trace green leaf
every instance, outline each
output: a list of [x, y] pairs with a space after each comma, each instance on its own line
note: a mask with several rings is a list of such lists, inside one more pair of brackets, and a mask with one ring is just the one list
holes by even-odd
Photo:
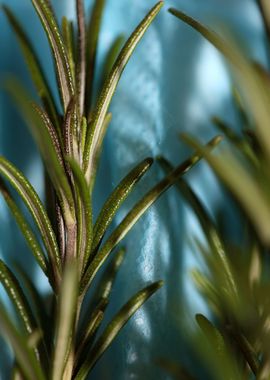
[[29, 246], [31, 250], [39, 265], [43, 271], [45, 275], [51, 277], [48, 270], [48, 266], [47, 259], [43, 251], [30, 226], [27, 222], [25, 218], [20, 210], [16, 204], [13, 198], [7, 188], [4, 184], [0, 178], [0, 191], [2, 194], [17, 223]]
[[101, 88], [102, 89], [104, 85], [106, 80], [109, 75], [116, 60], [124, 44], [125, 40], [125, 39], [124, 35], [118, 35], [120, 36], [116, 37], [109, 49], [109, 50], [104, 60], [104, 66], [102, 72], [104, 73], [100, 76], [103, 80]]
[[83, 0], [76, 0], [77, 19], [78, 29], [78, 46], [77, 69], [77, 75], [76, 80], [77, 86], [78, 100], [80, 111], [80, 115], [83, 116], [85, 101], [86, 76], [86, 31], [85, 16]]
[[3, 5], [3, 9], [14, 31], [19, 43], [33, 81], [39, 95], [43, 102], [43, 104], [49, 115], [52, 121], [58, 132], [59, 136], [61, 135], [60, 130], [59, 120], [56, 107], [51, 90], [47, 81], [45, 75], [38, 58], [33, 47], [31, 43], [20, 24], [12, 12], [7, 6]]
[[98, 39], [100, 31], [102, 18], [105, 2], [105, 0], [94, 0], [94, 3], [88, 28], [87, 33], [87, 65], [86, 88], [86, 111], [90, 114], [93, 104], [93, 97], [95, 74], [96, 59], [97, 53]]
[[17, 279], [5, 263], [0, 259], [0, 280], [2, 285], [5, 289], [10, 299], [16, 310], [16, 313], [22, 323], [25, 333], [31, 334], [37, 326], [30, 307], [26, 298]]
[[151, 295], [152, 296], [163, 284], [164, 283], [161, 281], [154, 283], [140, 291], [127, 302], [120, 310], [106, 328], [92, 349], [89, 353], [85, 362], [84, 362], [74, 380], [80, 380], [85, 379], [89, 372], [100, 358], [113, 341], [120, 331], [128, 321], [136, 312], [148, 299]]
[[[235, 297], [237, 296], [237, 288], [232, 271], [231, 266], [226, 254], [224, 245], [219, 233], [212, 219], [205, 208], [201, 201], [192, 189], [184, 179], [179, 178], [176, 183], [177, 188], [186, 201], [188, 205], [192, 208], [200, 223], [204, 233], [206, 237], [215, 259], [217, 260], [217, 266], [222, 273], [222, 278], [225, 274], [226, 278], [226, 285], [229, 287], [230, 291], [229, 293]], [[159, 158], [159, 161], [167, 173], [169, 173], [173, 170], [173, 166], [167, 160], [163, 158]]]
[[78, 274], [77, 262], [71, 261], [65, 265], [66, 267], [63, 276], [58, 303], [58, 304], [56, 335], [53, 359], [52, 380], [58, 380], [64, 378], [64, 372], [73, 343], [74, 337], [74, 326], [76, 318], [77, 302]]
[[78, 163], [73, 159], [69, 157], [66, 157], [72, 171], [75, 182], [78, 189], [80, 206], [82, 209], [82, 236], [79, 237], [79, 252], [80, 258], [82, 263], [87, 262], [87, 258], [89, 257], [92, 241], [93, 232], [92, 219], [92, 207], [90, 197], [90, 193], [89, 188], [84, 175]]
[[72, 76], [74, 82], [75, 84], [75, 77], [76, 79], [75, 72], [75, 50], [74, 31], [73, 22], [68, 20], [65, 16], [62, 19], [62, 30], [63, 40], [66, 48], [68, 60]]
[[112, 114], [109, 112], [106, 116], [104, 121], [102, 125], [98, 141], [97, 141], [96, 145], [90, 154], [93, 165], [92, 166], [91, 179], [89, 184], [90, 192], [92, 193], [95, 182], [97, 170], [100, 158], [102, 148], [103, 144], [102, 145], [107, 130], [112, 118]]
[[141, 178], [148, 170], [151, 166], [153, 162], [152, 158], [147, 158], [141, 162], [132, 170], [128, 173], [114, 190], [104, 204], [95, 224], [93, 233], [94, 235], [92, 250], [94, 255], [99, 246], [104, 235], [106, 231], [110, 225], [115, 215], [125, 200], [132, 191], [134, 187]]
[[9, 91], [17, 103], [27, 121], [36, 142], [39, 148], [45, 165], [51, 180], [57, 193], [64, 216], [68, 211], [68, 207], [64, 207], [67, 203], [72, 210], [73, 204], [73, 196], [67, 178], [65, 171], [60, 142], [48, 116], [39, 106], [30, 103], [28, 95], [21, 85], [15, 81], [11, 81], [6, 85]]
[[18, 193], [26, 205], [37, 225], [51, 262], [51, 267], [54, 272], [54, 280], [58, 282], [61, 270], [61, 260], [56, 238], [52, 227], [46, 212], [37, 194], [29, 182], [19, 170], [14, 167], [11, 163], [4, 158], [0, 156], [0, 174], [4, 176], [10, 183]]
[[[202, 157], [196, 153], [194, 155], [185, 161], [166, 177], [148, 192], [132, 209], [113, 232], [89, 265], [82, 281], [81, 286], [81, 292], [84, 292], [92, 281], [98, 271], [109, 255], [116, 246], [127, 234], [133, 226], [148, 209], [164, 192], [166, 190], [176, 182], [179, 177], [183, 175], [193, 167]], [[209, 142], [209, 147], [213, 147], [220, 141], [220, 137], [216, 137]]]
[[31, 0], [34, 7], [41, 21], [48, 38], [53, 54], [59, 86], [61, 97], [63, 102], [64, 110], [66, 110], [71, 99], [74, 94], [74, 87], [71, 70], [68, 59], [65, 47], [57, 23], [53, 14], [51, 8], [46, 0]]
[[217, 34], [184, 13], [172, 8], [169, 11], [175, 16], [183, 21], [199, 32], [203, 36], [221, 52], [232, 66], [233, 71], [236, 77], [237, 81], [241, 88], [243, 97], [247, 104], [246, 107], [251, 113], [256, 125], [259, 141], [269, 161], [270, 159], [270, 130], [269, 128], [270, 110], [269, 104], [270, 100], [270, 96], [268, 83], [260, 72], [253, 64], [248, 62], [243, 56], [237, 47], [236, 48], [232, 41], [229, 43]]
[[247, 170], [231, 152], [223, 153], [218, 156], [213, 155], [204, 147], [194, 139], [185, 135], [186, 142], [199, 151], [205, 158], [218, 176], [230, 190], [238, 200], [252, 221], [259, 235], [265, 244], [270, 244], [270, 232], [268, 227], [270, 220], [270, 206], [268, 198], [258, 180], [251, 175]]
[[157, 364], [162, 368], [175, 379], [182, 380], [196, 380], [186, 369], [179, 364], [170, 360], [161, 358], [157, 362]]
[[45, 377], [41, 368], [36, 358], [33, 349], [28, 348], [27, 340], [20, 335], [19, 334], [11, 322], [11, 318], [7, 314], [3, 306], [0, 303], [0, 329], [2, 330], [2, 334], [6, 336], [10, 343], [14, 351], [16, 359], [24, 375], [26, 380], [45, 380]]
[[108, 111], [108, 108], [122, 73], [132, 54], [135, 48], [140, 41], [146, 31], [163, 6], [163, 2], [158, 2], [151, 10], [135, 30], [122, 49], [114, 65], [110, 74], [105, 83], [97, 104], [97, 106], [94, 112], [88, 132], [87, 137], [84, 163], [85, 161], [85, 170], [88, 181], [90, 183], [93, 164], [93, 157], [90, 158], [90, 154], [95, 148], [99, 138], [104, 120]]

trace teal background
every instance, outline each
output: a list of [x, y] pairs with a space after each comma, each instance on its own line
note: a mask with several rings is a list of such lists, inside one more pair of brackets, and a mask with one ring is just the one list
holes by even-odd
[[[266, 62], [263, 29], [258, 11], [254, 2], [250, 0], [204, 0], [165, 1], [164, 8], [147, 33], [132, 57], [122, 78], [112, 105], [113, 120], [106, 138], [101, 167], [102, 173], [98, 181], [95, 201], [97, 210], [111, 190], [135, 163], [147, 156], [155, 156], [162, 153], [176, 164], [187, 156], [188, 150], [178, 137], [179, 131], [187, 131], [195, 134], [205, 141], [215, 133], [210, 121], [212, 115], [217, 114], [232, 122], [236, 121], [230, 95], [230, 80], [223, 61], [218, 52], [197, 34], [167, 12], [169, 5], [181, 9], [218, 30], [223, 26], [237, 37], [249, 56]], [[205, 310], [205, 306], [193, 289], [189, 275], [189, 269], [197, 264], [188, 245], [188, 237], [201, 233], [196, 221], [185, 207], [175, 190], [171, 189], [165, 196], [152, 207], [126, 238], [128, 254], [116, 282], [109, 312], [110, 318], [132, 294], [151, 281], [165, 279], [165, 286], [130, 321], [96, 367], [92, 379], [112, 380], [154, 379], [166, 380], [170, 378], [155, 365], [157, 358], [164, 357], [183, 361], [196, 371], [184, 342], [184, 333], [180, 331], [180, 319], [188, 303], [193, 313]], [[0, 117], [0, 152], [18, 166], [28, 177], [43, 198], [43, 175], [40, 159], [27, 128], [9, 99], [1, 88]], [[108, 0], [102, 28], [98, 61], [98, 67], [102, 68], [102, 60], [114, 38], [120, 33], [128, 36], [153, 4], [153, 0]], [[21, 262], [36, 280], [41, 290], [46, 292], [47, 284], [34, 264], [25, 243], [2, 200], [0, 204], [0, 256], [10, 263], [15, 259]], [[33, 89], [16, 41], [1, 11], [0, 20], [1, 29], [0, 42], [0, 75], [2, 84], [9, 73], [18, 76], [29, 88]], [[5, 2], [13, 9], [23, 22], [40, 55], [50, 81], [55, 82], [47, 41], [29, 0], [9, 0]], [[235, 217], [207, 166], [200, 164], [189, 176], [189, 180], [210, 209], [220, 210], [224, 215], [224, 219]], [[163, 175], [156, 165], [140, 184], [136, 192], [121, 210], [116, 222], [120, 220], [137, 198]], [[5, 380], [11, 364], [8, 348], [1, 343], [0, 350], [0, 375]], [[54, 1], [58, 15], [66, 13], [73, 17], [72, 1]], [[236, 224], [231, 223], [228, 231], [237, 238], [238, 230]], [[8, 303], [2, 291], [0, 296]], [[87, 5], [87, 9], [91, 7], [91, 0]]]

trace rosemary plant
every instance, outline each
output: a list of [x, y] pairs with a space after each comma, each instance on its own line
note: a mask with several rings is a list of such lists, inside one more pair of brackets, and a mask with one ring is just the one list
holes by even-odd
[[[120, 310], [109, 324], [100, 332], [100, 328], [109, 301], [114, 279], [125, 255], [124, 249], [119, 248], [113, 253], [131, 228], [160, 195], [202, 157], [196, 153], [174, 170], [141, 198], [112, 232], [106, 234], [118, 210], [139, 180], [149, 169], [154, 160], [147, 158], [138, 164], [118, 185], [106, 201], [94, 223], [92, 215], [94, 186], [103, 140], [112, 116], [108, 110], [119, 80], [126, 65], [135, 48], [164, 4], [158, 1], [130, 36], [119, 54], [115, 54], [118, 41], [113, 46], [109, 61], [116, 55], [115, 63], [103, 79], [103, 86], [96, 100], [94, 94], [94, 80], [96, 76], [96, 58], [99, 32], [105, 1], [96, 0], [89, 23], [86, 22], [83, 0], [76, 0], [77, 20], [76, 28], [64, 17], [60, 29], [49, 0], [31, 0], [46, 33], [52, 52], [61, 103], [61, 110], [57, 105], [45, 75], [38, 56], [19, 22], [11, 10], [6, 5], [3, 9], [16, 35], [33, 81], [42, 104], [32, 102], [25, 89], [14, 79], [7, 84], [9, 91], [20, 106], [39, 148], [46, 171], [48, 192], [47, 210], [26, 177], [4, 157], [0, 157], [1, 192], [25, 238], [38, 264], [46, 276], [51, 287], [52, 302], [49, 306], [30, 278], [25, 274], [18, 276], [15, 269], [0, 261], [0, 280], [9, 297], [18, 318], [18, 323], [13, 322], [1, 303], [0, 328], [12, 347], [15, 356], [13, 378], [35, 380], [86, 379], [96, 363], [121, 329], [143, 303], [162, 286], [161, 281], [151, 284], [133, 296]], [[31, 214], [37, 230], [33, 230], [12, 195], [10, 186], [16, 191]], [[97, 273], [111, 257], [93, 301], [86, 297], [88, 290], [92, 289]], [[216, 138], [208, 144], [215, 146]]]
[[[202, 255], [204, 266], [199, 270], [194, 270], [192, 275], [212, 314], [213, 322], [200, 314], [195, 316], [199, 328], [192, 339], [206, 365], [210, 378], [217, 380], [240, 380], [247, 379], [268, 380], [270, 376], [269, 320], [270, 316], [269, 248], [270, 240], [270, 178], [269, 174], [270, 154], [270, 132], [269, 128], [270, 112], [270, 71], [257, 62], [253, 62], [245, 58], [238, 47], [231, 41], [229, 42], [187, 15], [172, 8], [171, 13], [195, 29], [214, 45], [224, 56], [229, 64], [235, 80], [234, 96], [236, 109], [242, 125], [242, 132], [238, 133], [225, 122], [215, 117], [212, 121], [228, 142], [217, 154], [213, 154], [193, 137], [184, 135], [184, 140], [202, 154], [218, 177], [230, 192], [241, 214], [242, 234], [236, 243], [230, 238], [208, 212], [205, 206], [196, 193], [184, 179], [178, 179], [177, 186], [181, 194], [197, 216], [205, 236], [205, 242], [196, 241], [196, 247]], [[193, 380], [201, 377], [174, 363], [170, 363], [165, 360], [163, 364], [177, 379]], [[270, 27], [270, 13], [268, 1], [258, 0], [259, 4], [268, 38]], [[166, 172], [174, 168], [165, 158], [161, 158], [160, 163]], [[225, 220], [225, 223], [238, 223]]]

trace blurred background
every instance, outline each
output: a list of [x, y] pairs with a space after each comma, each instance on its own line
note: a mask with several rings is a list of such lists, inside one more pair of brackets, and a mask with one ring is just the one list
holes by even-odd
[[[213, 47], [195, 32], [168, 13], [167, 9], [171, 6], [179, 9], [200, 20], [221, 33], [225, 30], [234, 36], [240, 43], [247, 55], [263, 63], [267, 61], [264, 46], [265, 42], [262, 22], [255, 0], [177, 0], [171, 1], [167, 0], [161, 13], [146, 34], [130, 61], [122, 78], [112, 105], [113, 120], [107, 135], [101, 165], [102, 174], [98, 180], [96, 192], [96, 212], [111, 190], [132, 166], [145, 157], [162, 154], [176, 164], [187, 157], [189, 151], [179, 138], [179, 132], [188, 131], [206, 141], [216, 133], [210, 120], [216, 114], [237, 128], [231, 96], [231, 85], [230, 76], [220, 55]], [[158, 358], [181, 359], [187, 365], [192, 366], [192, 356], [185, 342], [185, 335], [180, 326], [183, 315], [189, 310], [191, 317], [197, 312], [207, 312], [204, 304], [195, 291], [189, 273], [190, 269], [199, 264], [190, 247], [189, 240], [200, 233], [200, 229], [191, 213], [185, 207], [175, 190], [171, 189], [147, 213], [127, 237], [125, 243], [128, 255], [119, 273], [113, 293], [109, 314], [113, 315], [130, 296], [150, 281], [164, 279], [166, 285], [135, 315], [97, 365], [92, 378], [123, 380], [133, 379], [164, 380], [171, 378], [156, 365]], [[0, 78], [1, 82], [0, 103], [0, 154], [5, 156], [15, 164], [25, 173], [40, 195], [44, 197], [42, 164], [29, 132], [18, 111], [2, 88], [5, 80], [10, 74], [20, 78], [36, 96], [16, 40], [2, 12], [0, 12], [1, 35], [0, 40]], [[126, 38], [156, 1], [150, 0], [107, 0], [100, 39], [98, 65], [101, 73], [103, 59], [115, 37], [122, 33]], [[48, 292], [48, 286], [41, 274], [36, 268], [20, 233], [1, 198], [0, 203], [0, 256], [8, 262], [19, 261], [35, 279], [44, 293]], [[201, 163], [188, 176], [190, 182], [210, 210], [227, 218], [238, 218], [206, 165]], [[54, 73], [47, 40], [29, 0], [1, 0], [9, 5], [22, 22], [36, 47], [51, 83], [54, 83]], [[155, 164], [153, 169], [138, 187], [137, 192], [123, 207], [117, 218], [116, 224], [139, 196], [163, 175]], [[72, 0], [53, 0], [58, 17], [64, 14], [74, 18], [74, 5]], [[0, 344], [0, 376], [4, 379], [11, 364], [8, 347]], [[236, 224], [230, 223], [227, 233], [236, 239], [240, 232]], [[87, 0], [85, 4], [88, 14], [91, 10], [92, 1]], [[6, 299], [1, 289], [1, 299]]]

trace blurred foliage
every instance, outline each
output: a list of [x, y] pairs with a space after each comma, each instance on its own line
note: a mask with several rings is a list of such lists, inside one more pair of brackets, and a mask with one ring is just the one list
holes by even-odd
[[[177, 187], [182, 197], [196, 215], [200, 223], [205, 239], [201, 240], [195, 239], [194, 243], [202, 258], [203, 267], [192, 271], [192, 277], [211, 313], [211, 321], [203, 315], [196, 315], [197, 328], [191, 327], [189, 332], [192, 343], [208, 370], [209, 376], [216, 380], [232, 380], [249, 379], [270, 380], [270, 331], [269, 327], [270, 315], [270, 268], [269, 264], [270, 242], [270, 131], [269, 127], [270, 113], [270, 72], [259, 63], [248, 60], [231, 38], [224, 38], [185, 14], [175, 9], [169, 9], [172, 14], [196, 30], [223, 54], [233, 75], [234, 83], [233, 96], [236, 110], [242, 125], [241, 132], [230, 126], [224, 121], [214, 116], [213, 122], [218, 131], [224, 135], [226, 143], [222, 143], [219, 149], [213, 153], [206, 148], [193, 136], [183, 135], [183, 139], [202, 154], [216, 175], [229, 192], [233, 200], [233, 205], [240, 210], [243, 233], [238, 238], [237, 244], [225, 234], [218, 222], [214, 219], [196, 193], [184, 179], [179, 179]], [[201, 378], [195, 365], [190, 371], [171, 360], [163, 359], [159, 364], [177, 379], [187, 380]], [[270, 29], [270, 16], [269, 1], [258, 1], [267, 36]], [[158, 160], [165, 171], [170, 172], [174, 167], [163, 157]], [[235, 224], [237, 220], [224, 220], [225, 223]]]

